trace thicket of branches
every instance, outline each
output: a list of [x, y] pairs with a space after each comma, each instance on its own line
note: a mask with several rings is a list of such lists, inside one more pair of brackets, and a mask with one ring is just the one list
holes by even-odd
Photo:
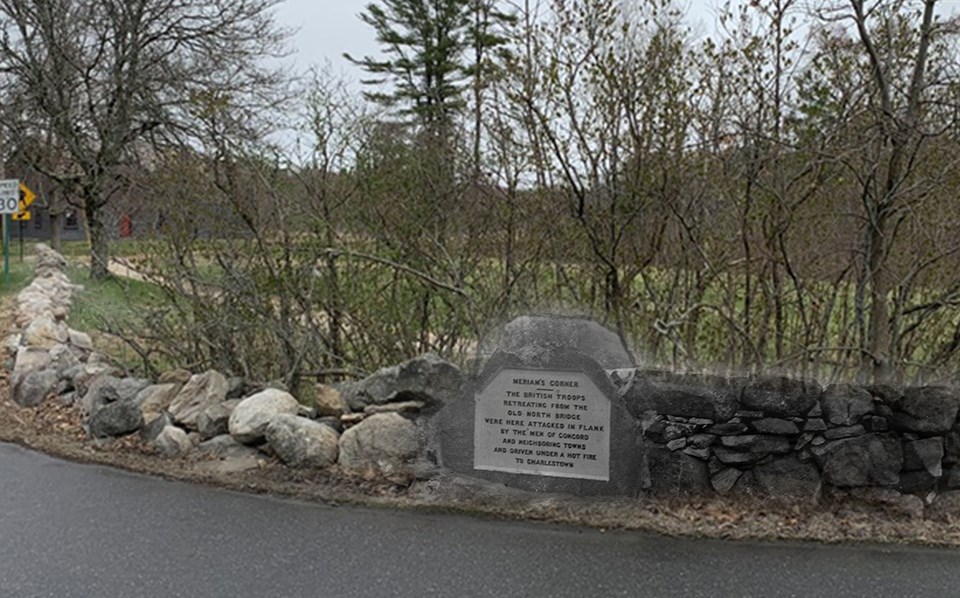
[[325, 74], [310, 78], [299, 111], [286, 112], [299, 144], [291, 151], [272, 146], [262, 132], [231, 126], [229, 101], [204, 111], [192, 145], [159, 154], [136, 180], [138, 206], [155, 222], [156, 239], [145, 245], [140, 266], [162, 275], [169, 299], [141, 328], [119, 332], [136, 341], [146, 360], [168, 360], [299, 383], [306, 376], [336, 379], [430, 350], [463, 362], [490, 327], [518, 313], [548, 311], [590, 314], [620, 332], [646, 363], [678, 368], [750, 371], [775, 369], [830, 379], [953, 379], [960, 363], [960, 149], [957, 23], [933, 0], [775, 0], [726, 6], [709, 35], [696, 35], [667, 0], [388, 1], [371, 5], [362, 13], [387, 49], [381, 57], [352, 58], [374, 78], [365, 101]]

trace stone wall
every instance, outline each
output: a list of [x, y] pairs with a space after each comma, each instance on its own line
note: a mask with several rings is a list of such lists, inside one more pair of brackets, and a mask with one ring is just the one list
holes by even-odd
[[446, 401], [459, 396], [462, 377], [457, 367], [431, 355], [380, 371], [362, 382], [338, 388], [318, 384], [315, 401], [308, 405], [291, 395], [281, 384], [252, 381], [211, 370], [197, 374], [182, 370], [165, 371], [155, 381], [129, 376], [115, 360], [95, 350], [89, 335], [70, 329], [66, 322], [74, 292], [79, 289], [67, 277], [65, 259], [43, 244], [37, 246], [36, 277], [16, 298], [15, 331], [5, 339], [4, 346], [12, 372], [9, 398], [23, 408], [35, 408], [50, 400], [75, 410], [87, 435], [95, 442], [105, 444], [112, 439], [137, 434], [145, 446], [164, 456], [182, 458], [211, 469], [230, 472], [258, 468], [264, 459], [275, 457], [288, 466], [302, 468], [339, 468], [345, 472], [374, 473], [390, 476], [411, 476], [423, 469], [424, 430], [418, 425]]
[[[87, 434], [98, 443], [135, 433], [158, 454], [201, 461], [206, 466], [228, 472], [259, 467], [263, 459], [274, 457], [290, 467], [321, 468], [396, 476], [443, 479], [446, 473], [439, 445], [438, 412], [452, 404], [472, 406], [471, 381], [455, 366], [430, 354], [381, 370], [358, 382], [316, 388], [316, 399], [308, 406], [278, 385], [225, 376], [218, 372], [169, 371], [152, 381], [129, 376], [110, 358], [95, 351], [90, 337], [65, 324], [74, 287], [64, 272], [66, 261], [44, 245], [39, 246], [36, 278], [17, 298], [16, 332], [3, 343], [12, 361], [11, 398], [22, 407], [35, 407], [48, 400], [77, 408]], [[827, 491], [887, 505], [916, 517], [928, 509], [960, 505], [960, 389], [946, 386], [910, 387], [833, 385], [775, 376], [733, 378], [655, 371], [632, 367], [620, 355], [605, 371], [628, 412], [622, 416], [641, 433], [642, 451], [627, 464], [639, 476], [643, 494], [680, 499], [699, 494], [816, 501]], [[466, 427], [442, 433], [471, 435]]]
[[814, 500], [827, 487], [880, 500], [921, 505], [960, 487], [960, 389], [944, 386], [897, 388], [882, 386], [830, 385], [823, 389], [817, 382], [774, 376], [730, 379], [704, 375], [638, 370], [620, 370], [612, 374], [631, 412], [640, 424], [646, 442], [649, 489], [653, 494], [703, 493], [781, 497], [796, 500]]

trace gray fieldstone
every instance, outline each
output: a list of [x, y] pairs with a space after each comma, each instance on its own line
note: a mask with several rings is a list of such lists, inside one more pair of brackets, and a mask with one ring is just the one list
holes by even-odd
[[827, 428], [826, 424], [823, 419], [816, 418], [814, 419], [810, 419], [805, 422], [803, 428], [803, 432], [824, 432]]
[[68, 327], [62, 322], [58, 322], [50, 317], [41, 316], [33, 320], [25, 329], [22, 334], [21, 344], [28, 347], [38, 348], [48, 350], [58, 344], [63, 344], [69, 342], [69, 338]]
[[168, 413], [164, 412], [157, 415], [151, 420], [147, 422], [140, 428], [139, 433], [140, 437], [147, 441], [153, 441], [162, 432], [165, 427], [175, 425]]
[[689, 446], [683, 449], [684, 454], [694, 457], [701, 460], [705, 461], [709, 459], [712, 453], [709, 448], [697, 448]]
[[20, 333], [16, 332], [5, 337], [1, 343], [0, 341], [0, 348], [7, 356], [11, 358], [15, 356], [20, 346], [20, 341], [21, 337]]
[[255, 448], [242, 444], [228, 434], [221, 435], [200, 443], [196, 448], [200, 453], [219, 457], [224, 459], [259, 458], [260, 452]]
[[934, 476], [926, 471], [905, 471], [900, 473], [900, 479], [897, 488], [901, 493], [908, 494], [925, 494], [935, 490], [940, 478], [939, 476]]
[[241, 443], [252, 444], [259, 442], [263, 439], [270, 421], [276, 416], [282, 414], [296, 415], [300, 404], [292, 395], [281, 390], [269, 388], [242, 400], [235, 407], [228, 420], [228, 429], [231, 436]]
[[857, 425], [833, 428], [831, 428], [824, 432], [824, 437], [828, 440], [834, 440], [864, 435], [866, 432], [864, 426], [857, 424]]
[[869, 416], [863, 419], [863, 424], [868, 431], [873, 432], [884, 432], [888, 431], [889, 427], [888, 421], [885, 417], [877, 416]]
[[504, 326], [498, 344], [497, 351], [515, 355], [531, 367], [550, 361], [550, 355], [558, 353], [578, 353], [590, 357], [605, 370], [615, 370], [635, 367], [635, 362], [624, 342], [617, 334], [594, 321], [586, 318], [551, 315], [527, 315], [515, 318]]
[[932, 437], [903, 443], [903, 470], [908, 471], [923, 471], [934, 477], [940, 477], [942, 473], [942, 462], [944, 454], [944, 442], [942, 437]]
[[944, 436], [944, 452], [943, 463], [946, 465], [951, 465], [960, 463], [960, 430], [953, 429]]
[[672, 451], [680, 450], [687, 446], [687, 438], [678, 438], [667, 443], [666, 448]]
[[948, 431], [956, 425], [958, 412], [960, 408], [960, 395], [954, 388], [939, 386], [929, 386], [917, 388], [908, 388], [904, 390], [903, 396], [890, 421], [893, 430], [920, 433], [943, 433]]
[[315, 420], [316, 422], [330, 427], [339, 434], [343, 432], [343, 425], [339, 417], [320, 417]]
[[166, 413], [170, 405], [182, 386], [175, 383], [167, 383], [165, 384], [156, 384], [145, 387], [137, 394], [136, 400], [140, 405], [145, 423], [149, 423], [162, 414]]
[[761, 435], [755, 443], [749, 448], [753, 452], [767, 454], [785, 454], [790, 452], [792, 448], [790, 440], [781, 436], [765, 435]]
[[71, 367], [68, 371], [64, 371], [62, 375], [72, 381], [76, 390], [81, 397], [85, 396], [91, 386], [97, 378], [103, 375], [108, 375], [120, 378], [123, 374], [121, 371], [113, 366], [105, 363], [91, 363], [89, 361], [81, 365], [79, 369], [75, 370]]
[[266, 429], [266, 440], [277, 456], [286, 464], [293, 467], [314, 468], [328, 468], [336, 462], [339, 450], [339, 435], [330, 427], [311, 420], [288, 414], [281, 414], [272, 419]]
[[871, 434], [838, 441], [830, 444], [822, 456], [822, 461], [824, 480], [835, 486], [841, 487], [864, 486], [891, 486], [899, 483], [899, 475], [903, 462], [903, 452], [900, 439], [895, 434]]
[[139, 406], [134, 399], [118, 400], [104, 405], [95, 410], [88, 421], [90, 435], [95, 438], [101, 438], [113, 436], [121, 436], [135, 431], [141, 427], [143, 423], [142, 415]]
[[643, 431], [643, 437], [652, 441], [665, 444], [678, 439], [688, 437], [697, 429], [693, 425], [678, 423], [673, 423], [662, 420], [658, 420], [649, 424]]
[[818, 499], [821, 487], [820, 473], [812, 463], [804, 463], [794, 456], [786, 456], [754, 467], [744, 473], [737, 483], [735, 490], [738, 494], [742, 493], [767, 498], [779, 499], [789, 502], [799, 502], [814, 501]]
[[317, 383], [315, 387], [314, 407], [318, 417], [338, 417], [343, 414], [349, 412], [349, 408], [341, 393], [337, 388], [324, 384]]
[[48, 351], [44, 349], [25, 347], [20, 347], [15, 358], [12, 376], [14, 382], [25, 373], [31, 371], [46, 369], [50, 367], [50, 356]]
[[727, 422], [729, 423], [717, 424], [706, 429], [705, 432], [712, 435], [723, 436], [730, 436], [742, 434], [748, 430], [747, 425], [739, 422]]
[[711, 485], [716, 492], [721, 495], [726, 495], [731, 491], [743, 474], [743, 471], [730, 467], [722, 470], [711, 478]]
[[166, 371], [160, 374], [157, 380], [157, 384], [177, 384], [181, 386], [185, 385], [192, 378], [192, 374], [190, 371], [183, 369], [175, 369]]
[[393, 412], [403, 414], [419, 414], [425, 405], [423, 401], [404, 401], [402, 402], [388, 403], [380, 405], [369, 405], [364, 408], [364, 413], [368, 415], [379, 413]]
[[424, 412], [430, 415], [445, 405], [461, 397], [464, 389], [465, 379], [461, 371], [455, 365], [432, 354], [426, 354], [399, 365], [381, 369], [369, 377], [357, 383], [343, 386], [341, 390], [343, 398], [351, 410], [361, 412], [369, 405], [380, 405], [393, 402], [420, 401], [425, 405]]
[[421, 444], [419, 433], [415, 424], [396, 413], [374, 414], [347, 430], [340, 436], [339, 451], [339, 464], [343, 469], [360, 471], [373, 470], [389, 475], [407, 472], [418, 454]]
[[747, 450], [757, 443], [760, 438], [760, 435], [742, 435], [738, 436], [727, 436], [721, 437], [721, 444], [727, 448], [739, 450]]
[[743, 452], [715, 446], [712, 450], [715, 457], [722, 463], [726, 465], [745, 465], [754, 463], [764, 458], [767, 455], [757, 452]]
[[69, 370], [81, 364], [85, 356], [83, 351], [70, 345], [62, 344], [58, 344], [49, 349], [50, 363], [50, 368], [62, 372]]
[[176, 423], [192, 431], [197, 431], [197, 419], [202, 412], [211, 406], [221, 403], [226, 399], [227, 387], [227, 380], [223, 375], [214, 370], [209, 370], [201, 374], [193, 375], [181, 389], [171, 403], [168, 409]]
[[855, 424], [872, 411], [874, 402], [873, 396], [866, 388], [845, 384], [829, 385], [825, 390], [820, 400], [824, 417], [828, 422], [836, 426], [850, 426]]
[[696, 448], [706, 448], [714, 444], [718, 437], [711, 434], [696, 434], [689, 437], [689, 441], [690, 445]]
[[227, 379], [227, 389], [226, 398], [227, 400], [240, 399], [246, 395], [247, 387], [247, 383], [245, 378], [238, 376], [234, 376]]
[[136, 402], [136, 398], [140, 391], [149, 386], [149, 381], [136, 378], [120, 378], [107, 374], [101, 374], [94, 378], [91, 382], [81, 401], [81, 405], [85, 413], [92, 415], [105, 405], [115, 402], [129, 402], [136, 405], [139, 418], [139, 403]]
[[784, 419], [767, 418], [755, 420], [750, 424], [755, 431], [762, 434], [785, 435], [789, 436], [793, 435], [797, 435], [801, 432], [795, 423]]
[[229, 433], [229, 418], [236, 406], [240, 403], [241, 399], [234, 399], [215, 404], [209, 406], [200, 413], [197, 418], [197, 430], [202, 440], [208, 440], [214, 437]]
[[649, 410], [661, 414], [691, 418], [715, 421], [725, 421], [730, 419], [739, 407], [738, 399], [741, 389], [736, 381], [717, 376], [690, 374], [678, 374], [656, 371], [638, 371], [631, 384], [623, 394], [627, 407], [634, 416]]
[[168, 425], [162, 429], [158, 436], [154, 439], [153, 443], [160, 453], [167, 457], [175, 457], [186, 453], [193, 449], [193, 445], [188, 436], [187, 432], [180, 428], [172, 425]]
[[744, 387], [741, 401], [744, 406], [770, 415], [781, 416], [801, 416], [807, 413], [817, 401], [821, 393], [820, 385], [814, 381], [800, 380], [778, 376], [760, 376], [749, 381]]
[[94, 347], [90, 335], [83, 332], [72, 329], [68, 329], [68, 337], [70, 345], [86, 351], [93, 351]]
[[952, 467], [944, 471], [944, 475], [942, 477], [943, 486], [949, 489], [955, 489], [960, 488], [960, 468], [956, 467]]
[[647, 451], [647, 462], [649, 473], [649, 491], [651, 495], [659, 497], [681, 497], [703, 495], [707, 494], [710, 482], [706, 462], [681, 452], [672, 452], [668, 450], [657, 448], [652, 448]]
[[16, 380], [13, 389], [13, 401], [22, 407], [37, 407], [49, 396], [54, 394], [60, 380], [58, 372], [50, 369], [28, 371]]

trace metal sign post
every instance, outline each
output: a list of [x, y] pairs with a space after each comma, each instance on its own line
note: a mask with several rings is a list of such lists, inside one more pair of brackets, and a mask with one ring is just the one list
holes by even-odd
[[4, 271], [3, 282], [5, 286], [9, 280], [9, 247], [11, 220], [10, 215], [20, 211], [20, 183], [18, 179], [5, 179], [0, 181], [0, 214], [3, 214], [4, 254]]

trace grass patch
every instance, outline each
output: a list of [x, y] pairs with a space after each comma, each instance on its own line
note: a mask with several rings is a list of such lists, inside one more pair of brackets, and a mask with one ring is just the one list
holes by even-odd
[[32, 279], [34, 274], [34, 265], [33, 260], [21, 262], [17, 259], [11, 259], [9, 266], [9, 273], [5, 282], [3, 279], [2, 265], [0, 265], [0, 298], [4, 298], [15, 295], [28, 285]]
[[72, 266], [68, 271], [68, 275], [72, 282], [83, 286], [83, 290], [75, 294], [68, 321], [71, 327], [80, 330], [89, 331], [101, 329], [105, 323], [124, 321], [131, 317], [139, 317], [144, 306], [154, 304], [161, 299], [162, 294], [159, 288], [151, 283], [116, 277], [100, 280], [90, 279], [88, 268]]
[[68, 270], [68, 276], [74, 284], [82, 285], [83, 289], [75, 293], [67, 322], [71, 328], [89, 333], [98, 349], [114, 358], [129, 371], [140, 371], [144, 365], [140, 356], [117, 333], [131, 336], [145, 328], [143, 319], [150, 307], [158, 304], [162, 296], [160, 289], [154, 284], [114, 276], [104, 280], [92, 280], [86, 267], [71, 266]]

